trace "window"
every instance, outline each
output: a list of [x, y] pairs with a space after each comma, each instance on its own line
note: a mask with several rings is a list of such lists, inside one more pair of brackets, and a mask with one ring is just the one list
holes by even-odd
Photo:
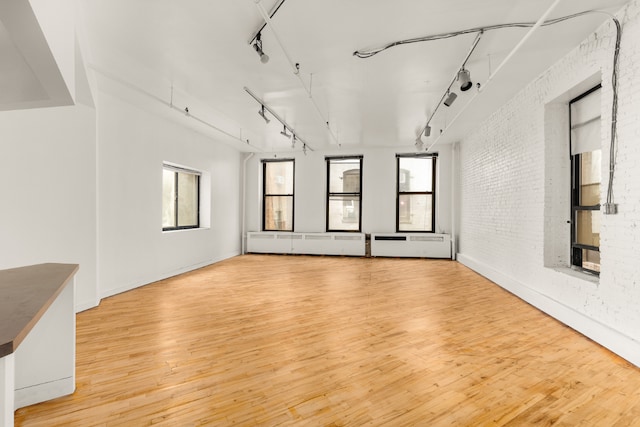
[[600, 207], [601, 162], [600, 102], [601, 91], [599, 85], [570, 102], [570, 135], [572, 170], [572, 227], [571, 250], [571, 263], [578, 268], [595, 273], [600, 273], [600, 255], [599, 251], [600, 235], [600, 220], [601, 216]]
[[435, 227], [435, 167], [436, 157], [432, 155], [397, 155], [397, 188], [396, 231], [423, 232], [433, 232]]
[[200, 227], [199, 220], [200, 202], [199, 198], [200, 188], [200, 172], [170, 165], [164, 163], [163, 168], [163, 197], [162, 226], [164, 231], [183, 229], [196, 228]]
[[327, 157], [327, 231], [360, 231], [361, 225], [361, 195], [362, 179], [361, 175], [362, 163], [362, 156], [356, 156], [352, 157]]
[[263, 230], [268, 231], [293, 231], [294, 223], [294, 160], [263, 160]]

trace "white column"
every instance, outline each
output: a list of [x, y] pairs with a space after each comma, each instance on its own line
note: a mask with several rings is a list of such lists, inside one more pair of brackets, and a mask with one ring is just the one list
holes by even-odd
[[14, 427], [14, 400], [15, 378], [15, 362], [14, 355], [13, 353], [0, 358], [0, 427]]

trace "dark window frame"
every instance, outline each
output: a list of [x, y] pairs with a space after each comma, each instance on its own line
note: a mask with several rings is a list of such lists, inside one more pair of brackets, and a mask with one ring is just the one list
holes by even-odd
[[[295, 159], [290, 158], [284, 159], [262, 159], [262, 192], [263, 196], [262, 201], [262, 231], [276, 231], [293, 232], [295, 229]], [[293, 180], [292, 187], [293, 193], [289, 194], [267, 194], [267, 184], [266, 180], [267, 168], [267, 164], [272, 163], [277, 163], [279, 162], [291, 162], [293, 166]], [[266, 229], [266, 202], [268, 197], [291, 197], [292, 212], [291, 215], [291, 230], [277, 229]]]
[[571, 152], [572, 143], [571, 134], [572, 118], [571, 113], [571, 107], [573, 103], [577, 102], [596, 91], [601, 89], [603, 85], [599, 84], [570, 100], [568, 105], [569, 113], [569, 151], [571, 166], [571, 238], [570, 244], [571, 248], [571, 255], [570, 260], [571, 266], [585, 272], [599, 276], [600, 272], [583, 267], [582, 250], [588, 250], [600, 252], [600, 247], [581, 244], [577, 242], [577, 217], [580, 211], [591, 211], [600, 210], [600, 204], [596, 205], [580, 205], [581, 162], [583, 153], [572, 155]]
[[[362, 193], [363, 171], [363, 155], [352, 155], [348, 156], [325, 156], [326, 166], [326, 216], [326, 232], [361, 232], [362, 228]], [[330, 229], [329, 211], [330, 201], [331, 197], [357, 197], [359, 205], [358, 226], [357, 230], [347, 229]], [[359, 164], [359, 192], [331, 192], [331, 174], [331, 162], [335, 160], [358, 160]]]
[[[200, 195], [201, 185], [201, 172], [191, 169], [184, 168], [165, 163], [163, 166], [163, 171], [168, 170], [174, 173], [174, 180], [175, 196], [173, 201], [174, 207], [174, 222], [177, 226], [166, 227], [162, 226], [162, 231], [171, 231], [193, 229], [200, 228], [200, 217], [201, 199]], [[180, 195], [179, 194], [179, 186], [178, 182], [180, 174], [189, 175], [195, 175], [197, 178], [196, 200], [197, 204], [196, 223], [191, 225], [187, 225], [179, 226], [179, 214], [178, 203]]]
[[[412, 233], [435, 233], [436, 215], [436, 170], [438, 153], [425, 154], [421, 153], [413, 153], [411, 154], [396, 154], [396, 232], [403, 233], [411, 232]], [[431, 230], [400, 230], [400, 199], [401, 195], [432, 195], [432, 205]], [[400, 166], [400, 158], [431, 158], [432, 162], [432, 185], [431, 191], [400, 191], [400, 175], [401, 171]]]

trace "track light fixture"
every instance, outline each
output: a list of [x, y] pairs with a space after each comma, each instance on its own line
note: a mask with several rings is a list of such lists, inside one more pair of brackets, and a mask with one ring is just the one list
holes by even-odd
[[415, 141], [415, 146], [417, 150], [418, 151], [422, 151], [424, 144], [420, 137], [421, 136], [418, 136]]
[[256, 35], [255, 39], [255, 43], [253, 45], [254, 50], [258, 53], [260, 57], [260, 61], [264, 64], [266, 64], [269, 60], [269, 56], [264, 53], [262, 45], [261, 37], [261, 33], [260, 32]]
[[270, 120], [265, 114], [265, 108], [263, 104], [261, 108], [258, 112], [258, 113], [265, 121], [267, 125], [270, 121]]
[[264, 100], [259, 97], [248, 88], [244, 87], [245, 92], [251, 96], [260, 106], [258, 113], [265, 121], [267, 124], [271, 121], [266, 115], [266, 111], [283, 126], [283, 130], [279, 133], [287, 138], [291, 138], [291, 146], [293, 150], [297, 141], [304, 145], [303, 149], [306, 150], [314, 151], [313, 147], [308, 145], [304, 139], [300, 138], [297, 133], [296, 130], [273, 110], [268, 105]]
[[465, 91], [469, 90], [472, 86], [472, 83], [470, 77], [470, 72], [464, 68], [461, 68], [458, 73], [457, 78], [460, 83], [460, 89], [461, 91]]
[[430, 125], [426, 125], [424, 132], [424, 136], [427, 137], [429, 137], [431, 133], [431, 129]]
[[287, 128], [284, 124], [283, 126], [283, 131], [280, 132], [280, 134], [287, 138], [291, 138], [293, 136], [287, 132]]
[[454, 92], [452, 92], [448, 91], [447, 94], [446, 98], [444, 99], [443, 104], [448, 107], [450, 107], [456, 99], [457, 98], [457, 94]]

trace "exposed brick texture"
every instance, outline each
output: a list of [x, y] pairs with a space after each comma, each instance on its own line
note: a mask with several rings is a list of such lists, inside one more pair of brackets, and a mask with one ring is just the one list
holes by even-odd
[[567, 182], [569, 151], [554, 144], [568, 144], [558, 128], [558, 106], [567, 102], [574, 91], [599, 72], [602, 77], [602, 140], [603, 154], [601, 203], [605, 202], [609, 163], [610, 115], [612, 94], [611, 77], [615, 30], [610, 19], [579, 46], [531, 83], [460, 143], [461, 202], [459, 252], [592, 319], [610, 327], [636, 341], [640, 341], [640, 46], [640, 3], [633, 0], [617, 15], [622, 22], [623, 32], [620, 60], [617, 168], [614, 183], [614, 198], [620, 214], [603, 216], [601, 230], [601, 275], [598, 282], [555, 271], [552, 267], [568, 263], [568, 193]]

